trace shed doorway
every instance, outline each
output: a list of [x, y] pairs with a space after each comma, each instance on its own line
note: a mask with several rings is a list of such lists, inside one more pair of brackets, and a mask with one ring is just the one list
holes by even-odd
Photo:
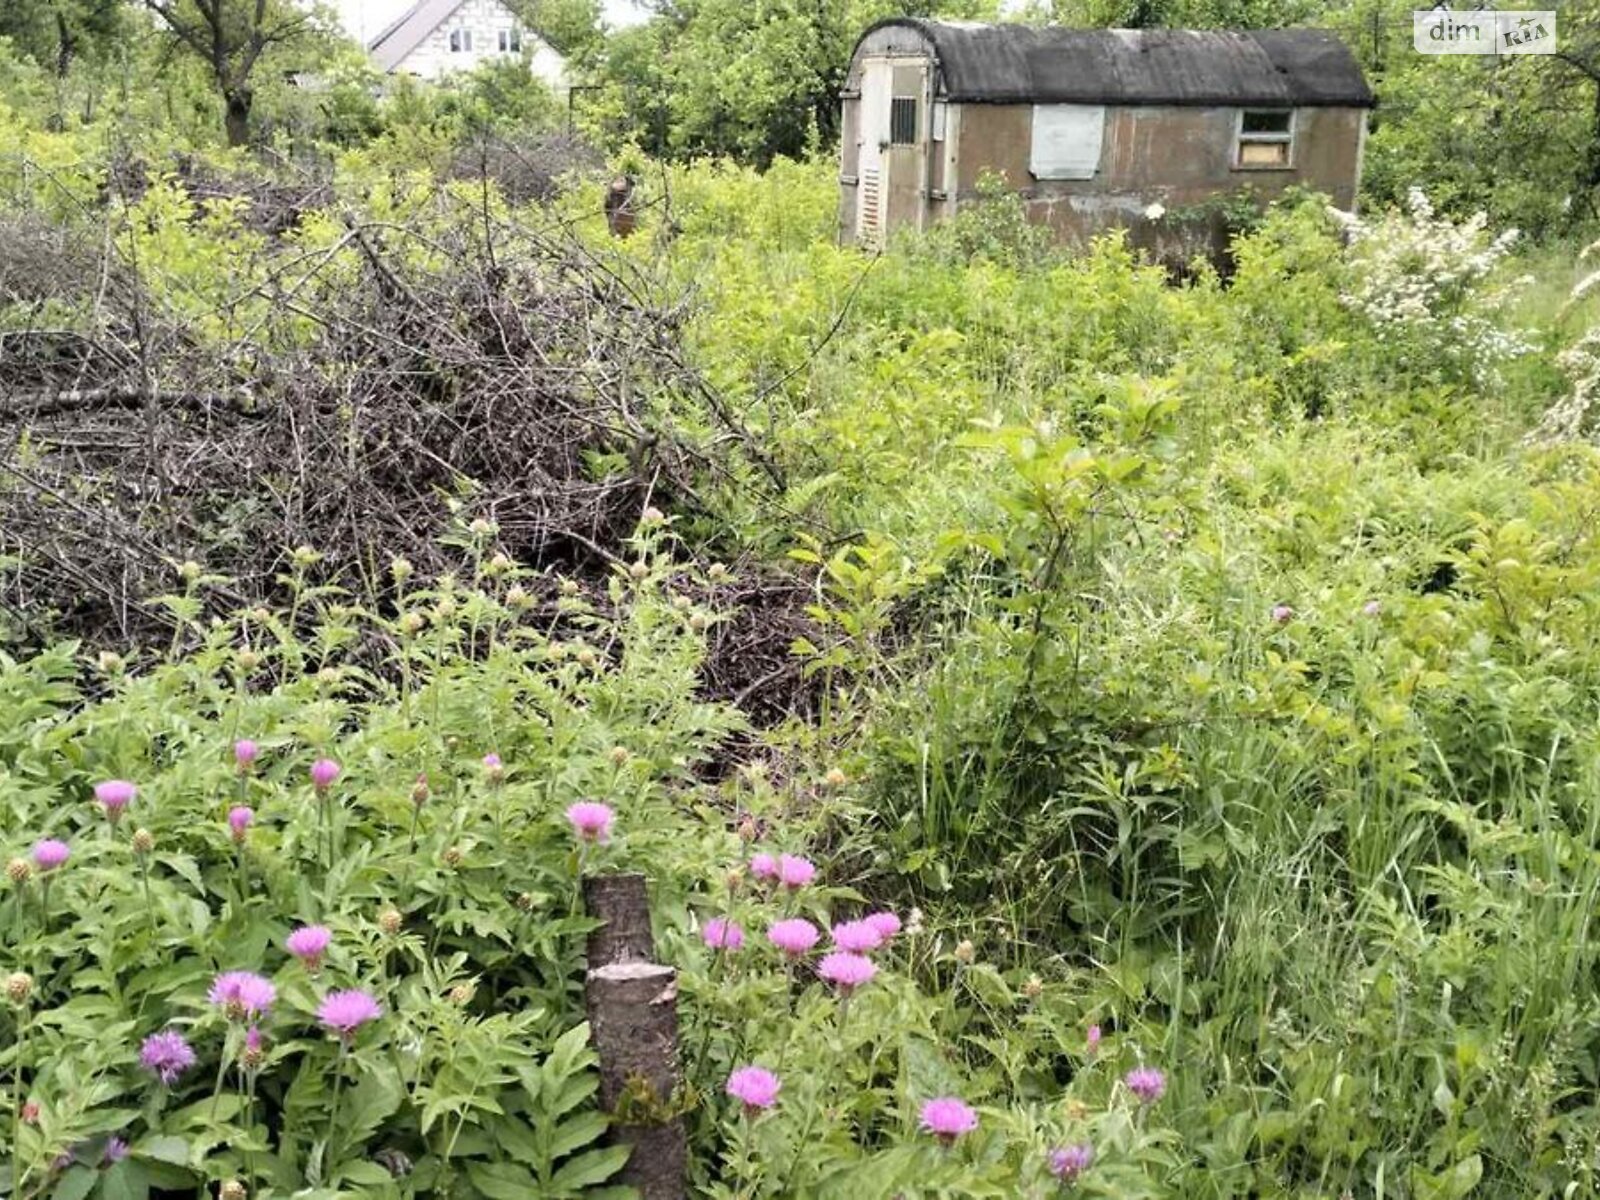
[[908, 223], [920, 229], [923, 225], [929, 111], [927, 101], [929, 66], [927, 58], [871, 57], [861, 63], [857, 232], [860, 245], [881, 250], [887, 229]]

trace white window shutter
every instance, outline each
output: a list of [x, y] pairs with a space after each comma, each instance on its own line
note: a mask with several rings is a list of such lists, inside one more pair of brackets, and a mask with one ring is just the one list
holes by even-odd
[[1046, 180], [1086, 180], [1095, 177], [1101, 157], [1105, 119], [1105, 107], [1101, 105], [1063, 105], [1035, 105], [1033, 110], [1030, 170], [1035, 178]]

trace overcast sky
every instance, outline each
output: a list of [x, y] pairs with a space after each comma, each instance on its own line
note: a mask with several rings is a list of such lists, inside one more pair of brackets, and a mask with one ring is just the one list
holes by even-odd
[[[348, 33], [364, 43], [414, 5], [415, 0], [329, 0], [339, 13]], [[603, 0], [604, 19], [614, 28], [642, 22], [648, 16], [630, 0]]]

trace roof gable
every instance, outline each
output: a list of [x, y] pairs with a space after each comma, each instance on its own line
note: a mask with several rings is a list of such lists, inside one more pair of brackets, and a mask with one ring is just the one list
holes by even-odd
[[1325, 31], [1305, 29], [1255, 31], [1117, 30], [991, 25], [898, 18], [878, 23], [864, 34], [857, 49], [894, 44], [896, 29], [913, 32], [932, 45], [948, 100], [979, 103], [1080, 103], [1142, 105], [1372, 106], [1374, 99], [1351, 52], [1338, 37]]
[[465, 0], [419, 0], [416, 4], [376, 36], [369, 44], [368, 49], [383, 70], [392, 71], [435, 30], [461, 8]]

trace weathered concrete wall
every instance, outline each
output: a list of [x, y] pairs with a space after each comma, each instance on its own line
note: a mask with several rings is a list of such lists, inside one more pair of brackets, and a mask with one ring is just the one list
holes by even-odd
[[1035, 180], [1029, 171], [1033, 107], [1026, 105], [962, 105], [961, 110], [962, 145], [957, 182], [957, 202], [975, 197], [978, 181], [985, 172], [1001, 173], [1027, 200], [1031, 218], [1049, 226], [1064, 238], [1077, 240], [1117, 226], [1140, 226], [1147, 208], [1157, 202], [1170, 211], [1248, 187], [1264, 199], [1273, 198], [1297, 184], [1328, 193], [1341, 208], [1354, 207], [1365, 109], [1304, 108], [1297, 110], [1293, 165], [1288, 168], [1238, 168], [1234, 166], [1238, 108], [1135, 107], [1108, 108], [1100, 169], [1093, 180], [1069, 181]]

